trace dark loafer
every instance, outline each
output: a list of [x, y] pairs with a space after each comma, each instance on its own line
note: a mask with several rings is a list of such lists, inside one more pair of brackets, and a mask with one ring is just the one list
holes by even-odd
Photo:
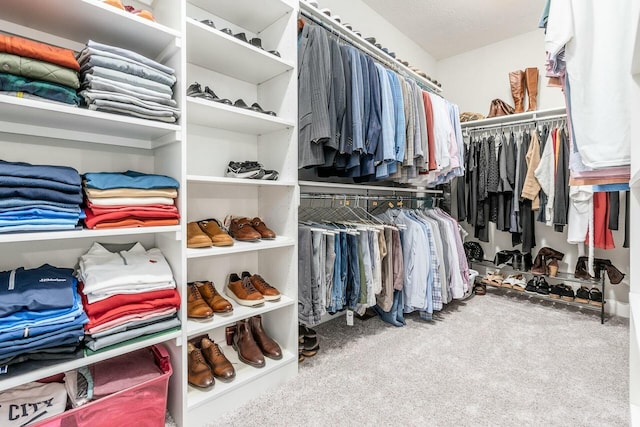
[[276, 116], [276, 113], [272, 111], [267, 111], [263, 110], [261, 106], [256, 102], [257, 103], [253, 103], [251, 107], [249, 108], [255, 111], [259, 112], [273, 116]]
[[264, 50], [261, 43], [261, 39], [256, 37], [257, 38], [253, 38], [248, 42], [252, 45], [260, 49]]
[[365, 38], [365, 40], [372, 44], [375, 44], [376, 42], [376, 38], [374, 37], [369, 37]]
[[235, 34], [234, 37], [238, 39], [248, 43], [248, 41], [244, 32], [240, 32], [242, 33]]
[[203, 92], [199, 83], [195, 82], [189, 86], [187, 90], [187, 96], [198, 98], [211, 99], [213, 99], [209, 93], [207, 93]]
[[377, 43], [373, 44], [379, 49], [383, 49], [382, 48], [381, 44]]
[[233, 36], [232, 30], [229, 28], [225, 28], [221, 30], [220, 31], [227, 34], [231, 36]]
[[214, 91], [207, 86], [206, 86], [204, 90], [204, 93], [210, 95], [214, 101], [230, 105], [233, 103], [228, 99], [223, 99], [217, 96]]
[[236, 107], [246, 109], [253, 109], [247, 105], [242, 99], [237, 99], [233, 105]]
[[209, 20], [210, 19], [207, 19], [199, 21], [204, 24], [213, 28], [217, 28], [216, 27], [213, 21]]
[[278, 51], [274, 50], [268, 52], [278, 57], [281, 57], [280, 53]]

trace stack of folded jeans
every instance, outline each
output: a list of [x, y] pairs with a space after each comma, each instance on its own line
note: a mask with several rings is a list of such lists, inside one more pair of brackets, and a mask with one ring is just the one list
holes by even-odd
[[165, 258], [159, 249], [155, 248], [147, 250], [139, 243], [109, 247], [95, 242], [91, 249], [80, 258], [78, 276], [82, 282], [81, 287], [82, 303], [90, 321], [85, 325], [86, 339], [86, 348], [90, 351], [97, 351], [136, 338], [173, 329], [180, 325], [177, 315], [180, 305], [180, 299], [172, 272]]
[[88, 320], [83, 310], [72, 269], [58, 268], [46, 264], [40, 267], [28, 270], [21, 267], [15, 270], [0, 272], [0, 367], [4, 367], [28, 360], [57, 360], [78, 357], [78, 348], [84, 336], [84, 325]]
[[85, 224], [89, 229], [97, 229], [178, 225], [180, 216], [175, 203], [178, 193], [179, 182], [169, 176], [146, 174], [134, 171], [125, 172], [102, 172], [85, 174], [83, 184], [86, 197]]
[[75, 169], [68, 167], [44, 165], [33, 165], [26, 163], [0, 161], [0, 232], [64, 230], [76, 228], [79, 221], [83, 216], [80, 206], [82, 199], [81, 179], [79, 174]]
[[171, 68], [129, 50], [95, 42], [90, 40], [79, 56], [82, 84], [80, 93], [89, 109], [133, 116], [146, 119], [175, 123], [181, 114], [173, 97], [173, 87], [176, 81], [175, 71]]
[[0, 61], [2, 68], [0, 75], [0, 93], [5, 95], [59, 102], [77, 106], [80, 99], [75, 92], [80, 86], [78, 75], [79, 64], [74, 55], [73, 51], [13, 36], [0, 35]]

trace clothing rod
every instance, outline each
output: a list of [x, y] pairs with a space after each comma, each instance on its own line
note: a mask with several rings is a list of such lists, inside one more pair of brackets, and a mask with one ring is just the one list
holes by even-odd
[[343, 200], [352, 200], [359, 201], [357, 200], [370, 201], [408, 201], [417, 200], [415, 201], [438, 199], [444, 198], [441, 196], [388, 196], [360, 195], [352, 195], [346, 194], [342, 195], [315, 193], [302, 193], [300, 196], [301, 199], [310, 200], [334, 200], [338, 201]]
[[402, 75], [415, 81], [423, 89], [435, 94], [440, 95], [442, 89], [416, 73], [390, 56], [382, 52], [377, 52], [377, 48], [355, 34], [312, 6], [301, 0], [300, 5], [300, 14], [320, 26], [327, 31], [337, 36], [341, 40], [370, 56], [375, 60]]
[[474, 132], [481, 131], [487, 129], [501, 127], [505, 128], [523, 125], [524, 124], [537, 124], [541, 122], [544, 122], [562, 119], [566, 119], [566, 114], [560, 114], [558, 115], [538, 118], [534, 118], [528, 119], [507, 123], [501, 123], [485, 125], [481, 125], [476, 127], [468, 127], [463, 129], [464, 132]]
[[[377, 186], [371, 185], [349, 184], [315, 181], [299, 181], [299, 187], [321, 187], [325, 189], [337, 189], [361, 191], [374, 191], [393, 192], [418, 193], [439, 194], [443, 194], [442, 190], [425, 189], [412, 187], [413, 188], [401, 187]], [[322, 191], [318, 191], [320, 194]]]

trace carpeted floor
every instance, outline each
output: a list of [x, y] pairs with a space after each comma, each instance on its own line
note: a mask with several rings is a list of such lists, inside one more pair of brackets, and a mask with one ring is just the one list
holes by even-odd
[[300, 364], [297, 378], [235, 412], [218, 418], [213, 425], [252, 426], [361, 426], [365, 425], [504, 426], [623, 426], [629, 425], [628, 406], [628, 322], [617, 318], [610, 319], [602, 326], [595, 312], [581, 312], [571, 307], [556, 308], [545, 302], [531, 302], [521, 295], [499, 295], [500, 290], [490, 290], [487, 295], [452, 305], [429, 324], [412, 315], [407, 316], [407, 327], [395, 328], [375, 318], [364, 321], [357, 320], [354, 327], [346, 326], [344, 316], [316, 327], [321, 343], [321, 353]]

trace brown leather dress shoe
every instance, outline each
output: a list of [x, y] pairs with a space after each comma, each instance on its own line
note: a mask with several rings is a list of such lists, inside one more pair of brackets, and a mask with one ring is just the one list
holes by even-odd
[[187, 315], [189, 318], [200, 319], [207, 319], [213, 317], [213, 311], [209, 305], [204, 300], [199, 292], [197, 287], [193, 284], [187, 284]]
[[234, 242], [232, 238], [224, 231], [221, 229], [220, 225], [217, 220], [213, 219], [208, 219], [206, 220], [198, 221], [198, 225], [205, 234], [209, 237], [212, 242], [213, 246], [232, 246]]
[[201, 282], [194, 282], [197, 288], [202, 297], [213, 311], [214, 313], [221, 314], [229, 314], [233, 312], [233, 307], [231, 303], [219, 294], [212, 282], [208, 281]]
[[276, 234], [272, 230], [268, 228], [265, 224], [259, 217], [256, 217], [251, 220], [251, 224], [254, 229], [260, 233], [262, 239], [271, 240], [276, 239]]
[[248, 320], [246, 319], [237, 322], [237, 330], [233, 338], [233, 348], [237, 351], [239, 359], [243, 362], [254, 367], [260, 368], [265, 366], [265, 361], [263, 353], [254, 339]]
[[277, 360], [282, 358], [282, 351], [279, 345], [271, 338], [267, 335], [262, 326], [261, 316], [257, 315], [249, 318], [249, 324], [250, 324], [254, 339], [260, 348], [263, 354], [267, 357]]
[[279, 291], [264, 280], [261, 276], [257, 274], [251, 275], [247, 270], [242, 273], [242, 278], [248, 277], [255, 289], [262, 294], [263, 298], [267, 301], [277, 301], [281, 299], [281, 295]]
[[211, 369], [204, 359], [202, 352], [191, 343], [187, 343], [188, 355], [188, 383], [196, 387], [203, 388], [208, 388], [214, 385], [214, 378]]
[[241, 278], [233, 272], [229, 277], [225, 290], [226, 294], [240, 304], [246, 306], [256, 306], [264, 304], [265, 300], [261, 293], [257, 291], [251, 283], [250, 278]]
[[241, 218], [237, 219], [232, 220], [229, 228], [229, 232], [233, 238], [239, 241], [258, 241], [261, 239], [261, 235], [258, 231], [253, 228], [249, 219], [247, 218]]
[[201, 342], [202, 353], [204, 354], [205, 359], [209, 364], [212, 367], [213, 375], [223, 381], [231, 381], [235, 376], [235, 370], [233, 366], [221, 350], [219, 346], [208, 338], [203, 338]]
[[203, 232], [196, 222], [191, 222], [187, 224], [187, 248], [198, 248], [211, 247], [213, 243], [209, 237]]

